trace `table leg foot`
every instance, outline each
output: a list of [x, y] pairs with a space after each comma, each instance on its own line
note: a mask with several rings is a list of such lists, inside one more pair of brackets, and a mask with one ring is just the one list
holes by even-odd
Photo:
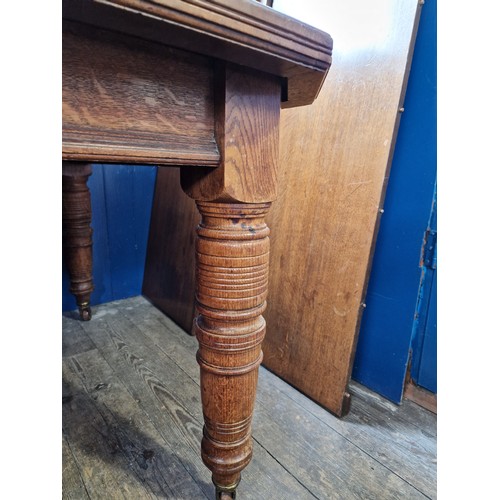
[[90, 320], [92, 316], [92, 312], [90, 306], [90, 304], [85, 302], [81, 304], [78, 304], [79, 312], [79, 316], [82, 321], [88, 321]]
[[201, 394], [205, 424], [202, 442], [202, 460], [212, 472], [217, 498], [235, 498], [236, 488], [240, 480], [240, 472], [251, 461], [252, 451], [251, 423], [257, 386], [258, 368], [262, 359], [261, 345], [265, 332], [265, 321], [262, 314], [265, 309], [268, 286], [269, 246], [269, 230], [265, 224], [264, 217], [271, 203], [247, 204], [235, 203], [196, 202], [203, 219], [197, 229], [196, 256], [196, 316], [193, 327], [199, 343], [197, 355], [201, 377]]
[[215, 499], [218, 500], [232, 500], [236, 499], [236, 489], [239, 483], [239, 480], [236, 484], [227, 487], [221, 486], [215, 483], [216, 492]]
[[92, 240], [90, 192], [87, 185], [87, 181], [92, 172], [91, 164], [63, 162], [62, 197], [62, 227], [63, 247], [66, 265], [70, 280], [70, 291], [75, 297], [81, 320], [86, 321], [91, 319], [90, 297], [94, 287], [92, 277]]

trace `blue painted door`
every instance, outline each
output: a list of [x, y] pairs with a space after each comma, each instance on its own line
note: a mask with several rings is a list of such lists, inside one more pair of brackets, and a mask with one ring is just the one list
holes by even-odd
[[437, 222], [437, 205], [436, 196], [434, 196], [428, 227], [424, 236], [424, 242], [422, 252], [422, 273], [416, 309], [412, 340], [411, 367], [410, 375], [414, 383], [432, 392], [437, 394]]
[[420, 259], [423, 235], [428, 227], [430, 208], [432, 204], [436, 175], [437, 59], [436, 55], [437, 21], [436, 0], [427, 0], [423, 5], [405, 99], [404, 110], [399, 128], [377, 241], [365, 300], [366, 308], [363, 313], [352, 374], [352, 378], [396, 403], [401, 401], [403, 393], [414, 329], [414, 315], [421, 279]]
[[[91, 297], [91, 304], [95, 305], [141, 294], [155, 182], [157, 167], [126, 165], [95, 165], [93, 167], [93, 174], [89, 177], [88, 184], [91, 194], [93, 239], [93, 277], [95, 289]], [[69, 279], [63, 263], [62, 304], [63, 311], [72, 310], [76, 307], [75, 299], [69, 292]]]

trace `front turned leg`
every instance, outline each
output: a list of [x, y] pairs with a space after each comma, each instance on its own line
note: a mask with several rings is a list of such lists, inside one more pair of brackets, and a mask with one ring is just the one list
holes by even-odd
[[70, 291], [75, 297], [79, 310], [80, 318], [86, 321], [91, 319], [90, 296], [94, 288], [92, 278], [92, 240], [90, 191], [87, 186], [87, 181], [92, 172], [91, 164], [63, 162], [62, 195], [62, 232], [63, 248], [66, 265], [70, 279]]
[[242, 204], [234, 203], [196, 202], [202, 218], [197, 230], [196, 255], [196, 315], [193, 327], [200, 345], [197, 355], [201, 376], [201, 394], [205, 424], [202, 445], [202, 460], [211, 471], [218, 499], [235, 498], [241, 470], [250, 462], [252, 453], [251, 423], [256, 393], [259, 366], [262, 359], [261, 345], [265, 332], [265, 321], [262, 314], [265, 309], [268, 286], [269, 246], [269, 230], [263, 219], [271, 203]]

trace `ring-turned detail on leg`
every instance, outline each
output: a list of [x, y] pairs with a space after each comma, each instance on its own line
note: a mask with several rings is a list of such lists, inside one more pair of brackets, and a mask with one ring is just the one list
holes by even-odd
[[251, 423], [257, 386], [258, 368], [262, 359], [261, 345], [265, 332], [265, 321], [262, 314], [265, 309], [268, 286], [269, 248], [269, 230], [264, 220], [271, 203], [250, 204], [230, 203], [196, 202], [203, 219], [197, 229], [196, 256], [196, 316], [194, 322], [194, 330], [199, 342], [197, 357], [201, 373], [201, 394], [205, 424], [202, 443], [202, 459], [211, 471], [217, 497], [222, 499], [235, 498], [241, 470], [249, 463], [252, 455]]
[[90, 297], [94, 287], [92, 277], [92, 240], [91, 215], [91, 205], [90, 192], [87, 185], [88, 178], [92, 173], [92, 168], [90, 164], [69, 162], [63, 162], [62, 193], [62, 234], [64, 257], [70, 280], [70, 291], [75, 297], [81, 319], [86, 321], [91, 319]]

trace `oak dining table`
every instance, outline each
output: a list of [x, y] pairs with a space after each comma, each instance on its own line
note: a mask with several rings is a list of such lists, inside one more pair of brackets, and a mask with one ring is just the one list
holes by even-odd
[[269, 265], [269, 231], [264, 218], [277, 194], [280, 109], [311, 104], [318, 94], [331, 64], [332, 40], [330, 35], [252, 0], [63, 0], [62, 67], [62, 159], [63, 247], [71, 285], [82, 320], [91, 320], [92, 256], [91, 201], [87, 181], [94, 163], [109, 165], [120, 163], [180, 168], [182, 189], [195, 200], [201, 216], [196, 243], [196, 310], [192, 328], [199, 342], [197, 360], [200, 366], [201, 399], [204, 421], [201, 458], [212, 473], [216, 498], [235, 498], [241, 472], [252, 458], [251, 426], [264, 331]]

